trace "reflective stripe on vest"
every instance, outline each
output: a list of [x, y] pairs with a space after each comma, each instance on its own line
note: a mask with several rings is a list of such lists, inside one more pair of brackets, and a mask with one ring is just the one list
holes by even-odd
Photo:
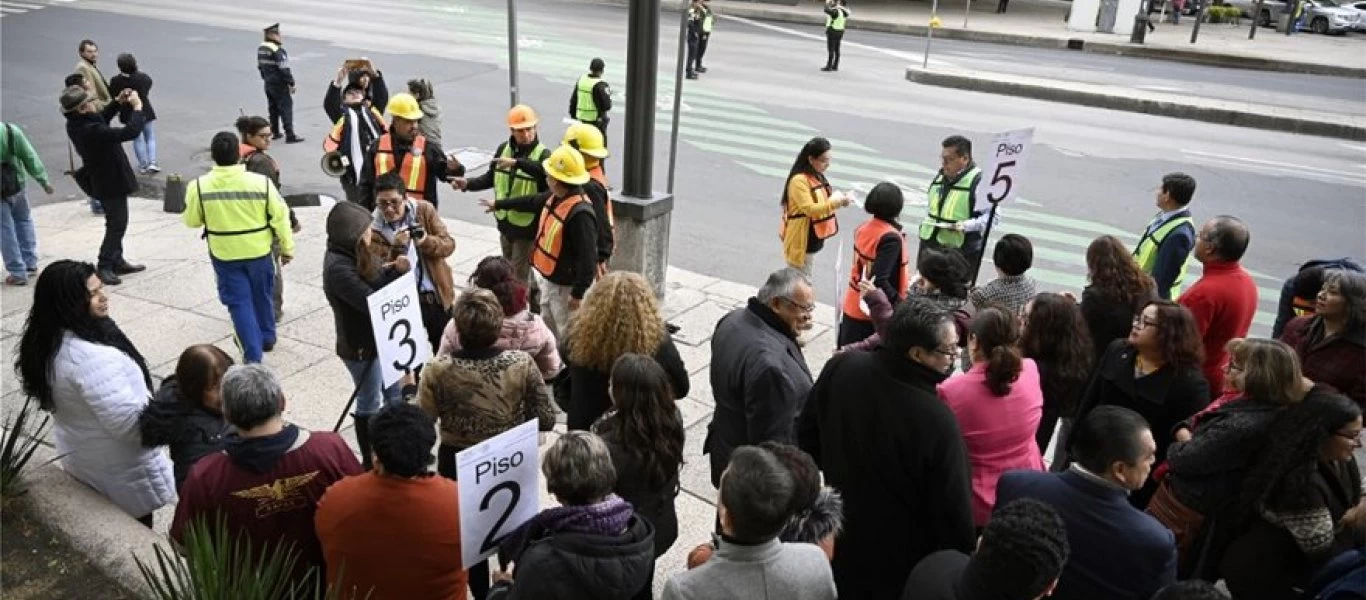
[[848, 13], [843, 7], [836, 7], [835, 9], [839, 15], [838, 17], [833, 17], [828, 14], [826, 16], [826, 28], [837, 31], [844, 31]]
[[701, 27], [702, 33], [709, 33], [713, 30], [714, 20], [714, 13], [709, 9], [705, 9]]
[[[206, 239], [211, 256], [219, 260], [243, 260], [257, 258], [270, 254], [273, 235], [270, 231], [271, 221], [269, 211], [270, 188], [271, 182], [266, 178], [264, 189], [212, 189], [208, 193], [202, 190], [202, 177], [195, 180], [196, 195], [199, 199], [204, 227], [202, 237]], [[259, 226], [249, 227], [255, 223], [232, 223], [243, 216], [240, 208], [228, 203], [262, 202], [262, 219]], [[217, 222], [220, 227], [227, 223], [246, 226], [238, 229], [215, 229], [210, 222]], [[267, 233], [258, 240], [244, 240], [238, 236]], [[254, 248], [249, 247], [255, 241], [261, 245]]]
[[[807, 221], [816, 238], [822, 240], [835, 236], [838, 232], [838, 222], [833, 211], [829, 216], [814, 220], [801, 213], [789, 213], [785, 210], [783, 219], [780, 229], [780, 239], [785, 239], [789, 221], [803, 220]], [[831, 191], [829, 184], [823, 182], [815, 176], [807, 174], [806, 178], [810, 186], [813, 202], [818, 203], [827, 199]]]
[[[341, 144], [346, 130], [345, 125], [346, 118], [343, 116], [338, 119], [331, 130], [328, 136], [323, 143], [323, 149], [325, 153], [337, 151], [341, 148]], [[377, 136], [385, 130], [383, 116], [374, 107], [370, 107], [369, 111], [374, 120], [366, 124], [370, 127], [373, 136]], [[367, 150], [362, 147], [362, 151]], [[349, 108], [343, 109], [349, 111]]]
[[[576, 194], [563, 200], [551, 210], [552, 196], [542, 208], [538, 231], [534, 242], [532, 254], [532, 266], [538, 273], [548, 278], [556, 269], [563, 247], [563, 230], [572, 210], [581, 205], [591, 206], [590, 201], [583, 194]], [[592, 251], [592, 249], [576, 249], [580, 252]]]
[[934, 223], [957, 223], [969, 220], [972, 215], [972, 184], [980, 174], [980, 170], [975, 166], [960, 177], [949, 189], [941, 205], [941, 190], [944, 180], [942, 172], [936, 175], [928, 189], [928, 213], [919, 228], [919, 237], [923, 240], [934, 239], [945, 247], [960, 248], [963, 244], [965, 237], [964, 232], [935, 227]]
[[858, 289], [858, 283], [865, 275], [865, 269], [870, 269], [876, 260], [877, 248], [882, 238], [889, 233], [897, 234], [901, 239], [900, 259], [898, 265], [898, 298], [889, 300], [894, 304], [901, 299], [906, 297], [909, 281], [907, 266], [909, 262], [908, 247], [903, 233], [890, 223], [877, 218], [873, 218], [859, 227], [855, 232], [854, 254], [848, 287], [843, 298], [843, 311], [845, 315], [862, 320], [871, 320], [860, 306], [861, 293]]
[[596, 85], [601, 82], [601, 78], [594, 78], [588, 75], [583, 75], [577, 82], [576, 91], [577, 97], [575, 119], [585, 123], [596, 123], [600, 117], [600, 113], [593, 96], [593, 91]]
[[[263, 41], [258, 47], [258, 67], [269, 66], [279, 67], [279, 62], [275, 57], [276, 52], [280, 49], [279, 45], [270, 41]], [[261, 50], [265, 50], [264, 54]]]
[[[425, 136], [418, 135], [414, 138], [409, 153], [404, 156], [402, 162], [399, 166], [399, 174], [403, 180], [409, 196], [425, 200], [426, 167], [425, 154]], [[391, 134], [386, 134], [379, 139], [376, 150], [374, 162], [374, 173], [376, 178], [394, 169], [394, 156]]]
[[[1189, 224], [1193, 226], [1193, 220], [1189, 215], [1169, 220], [1150, 234], [1145, 233], [1135, 248], [1134, 255], [1141, 269], [1146, 273], [1151, 274], [1156, 265], [1160, 247], [1170, 233], [1180, 226]], [[1170, 298], [1177, 298], [1187, 270], [1187, 260], [1183, 259], [1180, 269], [1170, 289]]]
[[[529, 174], [515, 167], [509, 170], [498, 168], [495, 163], [493, 168], [495, 201], [532, 195], [539, 193], [539, 182]], [[511, 210], [495, 210], [494, 215], [497, 220], [507, 222], [517, 227], [527, 227], [533, 223], [536, 217], [534, 212]], [[548, 151], [538, 141], [536, 145], [528, 154], [527, 159], [540, 163], [544, 159]], [[505, 143], [499, 158], [514, 158], [512, 143]]]

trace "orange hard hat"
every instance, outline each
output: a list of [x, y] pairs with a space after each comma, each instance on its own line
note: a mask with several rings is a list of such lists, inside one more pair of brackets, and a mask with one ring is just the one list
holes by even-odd
[[530, 106], [523, 104], [518, 104], [510, 109], [507, 116], [507, 122], [509, 127], [513, 129], [522, 129], [536, 126], [538, 122], [538, 118], [535, 112]]

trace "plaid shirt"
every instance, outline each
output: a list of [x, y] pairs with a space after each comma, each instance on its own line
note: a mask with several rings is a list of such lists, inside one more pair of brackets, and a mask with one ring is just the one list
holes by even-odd
[[969, 293], [969, 298], [975, 309], [980, 310], [991, 304], [1002, 305], [1013, 314], [1019, 314], [1027, 302], [1036, 295], [1036, 283], [1033, 278], [1023, 274], [1016, 276], [1002, 276], [982, 286], [972, 289]]

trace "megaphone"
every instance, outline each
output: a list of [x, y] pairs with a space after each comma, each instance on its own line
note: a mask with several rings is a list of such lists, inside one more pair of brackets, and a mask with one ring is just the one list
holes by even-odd
[[338, 178], [344, 174], [350, 165], [348, 159], [336, 151], [326, 153], [322, 156], [320, 165], [323, 172], [328, 176]]

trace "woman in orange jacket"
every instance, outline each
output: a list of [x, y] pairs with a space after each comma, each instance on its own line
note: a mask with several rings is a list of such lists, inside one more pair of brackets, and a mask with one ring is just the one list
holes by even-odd
[[845, 192], [834, 192], [824, 174], [831, 162], [831, 144], [826, 138], [816, 137], [805, 144], [793, 164], [782, 195], [783, 218], [780, 232], [787, 264], [811, 276], [812, 255], [821, 250], [825, 240], [838, 234], [838, 223], [835, 218], [835, 210], [849, 205], [852, 200]]

